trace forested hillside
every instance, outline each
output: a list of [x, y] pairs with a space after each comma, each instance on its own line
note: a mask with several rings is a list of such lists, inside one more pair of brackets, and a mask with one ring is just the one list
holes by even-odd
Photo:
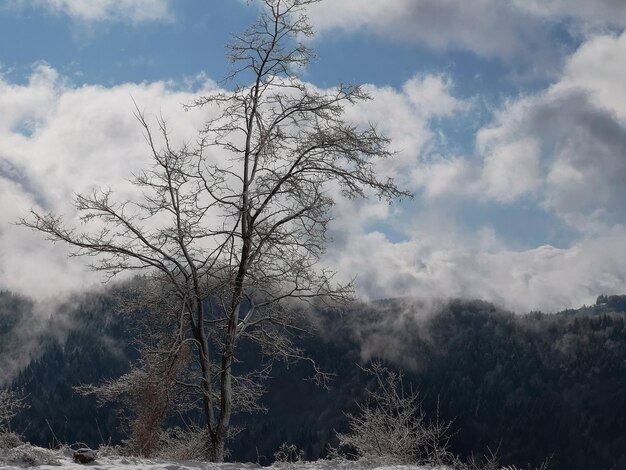
[[[368, 379], [357, 366], [377, 357], [405, 371], [407, 380], [420, 391], [427, 415], [453, 421], [452, 451], [465, 454], [497, 450], [503, 464], [537, 464], [552, 455], [552, 469], [626, 468], [626, 297], [600, 297], [596, 305], [554, 314], [514, 315], [482, 301], [458, 301], [427, 303], [393, 300], [356, 305], [342, 313], [316, 313], [320, 336], [301, 339], [302, 348], [326, 370], [337, 374], [327, 391], [305, 380], [311, 373], [309, 366], [275, 364], [264, 400], [269, 412], [239, 417], [238, 423], [247, 427], [231, 445], [231, 459], [269, 462], [278, 446], [284, 442], [296, 444], [311, 458], [323, 456], [336, 431], [346, 426], [344, 412], [354, 410], [356, 400], [363, 398]], [[57, 439], [68, 442], [81, 441], [91, 445], [121, 439], [116, 418], [111, 409], [97, 409], [93, 399], [76, 396], [71, 387], [118, 375], [126, 371], [136, 354], [129, 344], [133, 331], [131, 318], [115, 314], [115, 296], [107, 293], [82, 297], [63, 312], [69, 333], [42, 337], [38, 354], [13, 383], [26, 393], [31, 407], [16, 419], [13, 426], [34, 443], [46, 445]], [[0, 314], [0, 338], [10, 338], [25, 301], [3, 292]], [[243, 367], [256, 356], [242, 351]]]

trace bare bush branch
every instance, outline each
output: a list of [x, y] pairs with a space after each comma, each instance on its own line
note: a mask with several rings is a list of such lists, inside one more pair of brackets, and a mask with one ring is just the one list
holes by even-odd
[[349, 433], [337, 433], [339, 442], [338, 451], [350, 457], [359, 459], [373, 465], [396, 465], [419, 464], [441, 465], [450, 461], [452, 455], [447, 451], [450, 423], [442, 423], [438, 419], [433, 422], [429, 421], [421, 409], [418, 394], [412, 390], [406, 391], [402, 374], [388, 369], [379, 362], [373, 362], [370, 367], [363, 370], [373, 378], [374, 383], [372, 389], [368, 391], [366, 401], [358, 405], [358, 413], [349, 415]]
[[25, 400], [18, 395], [15, 391], [8, 389], [0, 389], [0, 433], [9, 432], [10, 430], [10, 422], [19, 412], [21, 410], [26, 407]]

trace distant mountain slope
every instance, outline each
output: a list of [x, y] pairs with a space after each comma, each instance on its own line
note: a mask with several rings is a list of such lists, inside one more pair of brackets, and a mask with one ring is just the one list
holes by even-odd
[[[276, 365], [264, 400], [270, 412], [238, 418], [247, 427], [231, 446], [233, 460], [269, 462], [282, 441], [299, 445], [310, 459], [323, 455], [335, 432], [345, 427], [344, 411], [354, 410], [356, 400], [362, 398], [369, 381], [356, 365], [377, 357], [404, 369], [413, 385], [419, 389], [428, 415], [454, 421], [453, 451], [462, 454], [498, 449], [502, 464], [514, 464], [525, 468], [527, 463], [536, 464], [553, 455], [551, 469], [626, 469], [626, 296], [600, 297], [595, 305], [548, 315], [537, 312], [526, 315], [514, 315], [485, 302], [459, 300], [433, 303], [398, 299], [355, 305], [341, 314], [317, 313], [320, 337], [301, 339], [302, 347], [327, 370], [338, 374], [328, 391], [302, 380], [311, 374], [305, 363], [293, 366]], [[114, 315], [114, 298], [105, 294], [84, 297], [70, 316], [76, 321], [66, 339], [46, 339], [42, 354], [24, 370], [16, 383], [27, 391], [32, 407], [15, 422], [34, 443], [45, 444], [54, 441], [49, 426], [60, 440], [81, 441], [94, 445], [109, 438], [119, 440], [111, 410], [96, 409], [93, 401], [73, 395], [71, 386], [121, 374], [133, 357], [133, 348], [126, 345], [132, 332], [127, 319]], [[255, 361], [253, 351], [243, 350], [244, 363]]]
[[[123, 374], [136, 356], [132, 342], [133, 320], [115, 314], [115, 295], [110, 292], [99, 294], [87, 294], [73, 298], [54, 309], [49, 318], [41, 318], [24, 308], [15, 310], [0, 309], [0, 323], [21, 325], [17, 332], [15, 326], [5, 330], [5, 336], [19, 339], [32, 322], [44, 323], [39, 334], [37, 347], [28, 346], [32, 360], [18, 374], [13, 383], [27, 398], [29, 408], [21, 412], [14, 422], [15, 429], [23, 433], [30, 442], [45, 446], [57, 443], [82, 441], [93, 445], [110, 440], [119, 441], [122, 436], [118, 433], [119, 422], [111, 407], [98, 408], [94, 398], [78, 396], [72, 388], [76, 385], [95, 382]], [[12, 319], [16, 313], [27, 316], [28, 321]], [[1, 293], [0, 299], [11, 296], [6, 293]]]
[[0, 386], [6, 385], [12, 381], [19, 370], [28, 365], [34, 355], [39, 349], [39, 344], [43, 333], [41, 325], [45, 320], [40, 320], [35, 316], [33, 303], [28, 299], [11, 293], [7, 291], [0, 291]]

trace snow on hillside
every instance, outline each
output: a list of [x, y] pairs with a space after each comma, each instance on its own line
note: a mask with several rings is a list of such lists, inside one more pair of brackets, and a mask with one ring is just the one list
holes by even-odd
[[410, 470], [446, 470], [445, 468], [429, 469], [425, 467], [409, 466], [386, 466], [373, 468], [365, 466], [356, 462], [334, 461], [325, 461], [294, 463], [278, 463], [271, 467], [261, 467], [257, 464], [247, 463], [224, 463], [220, 464], [188, 461], [167, 461], [118, 456], [99, 456], [96, 461], [85, 465], [73, 462], [71, 457], [72, 453], [68, 450], [53, 451], [29, 446], [24, 446], [19, 454], [0, 450], [6, 455], [0, 455], [0, 470], [21, 470], [25, 468], [43, 470], [149, 470], [250, 470], [264, 468], [271, 470]]

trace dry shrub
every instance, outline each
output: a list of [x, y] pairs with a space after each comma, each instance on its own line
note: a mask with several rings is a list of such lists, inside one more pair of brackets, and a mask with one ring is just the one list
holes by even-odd
[[421, 408], [417, 393], [412, 390], [405, 390], [402, 374], [388, 369], [379, 362], [374, 362], [365, 371], [374, 378], [374, 386], [368, 393], [365, 403], [359, 404], [357, 413], [348, 415], [350, 432], [337, 434], [339, 444], [337, 449], [339, 453], [350, 458], [355, 458], [374, 465], [398, 465], [417, 464], [440, 465], [452, 460], [447, 448], [450, 423], [442, 423], [438, 420], [429, 422]]
[[177, 427], [167, 429], [160, 432], [157, 447], [155, 454], [158, 458], [181, 460], [206, 460], [210, 455], [210, 450], [207, 445], [209, 441], [207, 428], [192, 424], [185, 429]]

